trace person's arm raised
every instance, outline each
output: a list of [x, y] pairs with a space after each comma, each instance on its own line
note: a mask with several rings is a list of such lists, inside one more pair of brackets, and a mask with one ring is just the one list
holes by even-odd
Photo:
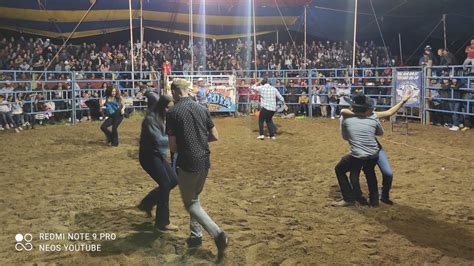
[[405, 94], [401, 101], [392, 107], [388, 110], [379, 112], [375, 112], [375, 113], [379, 119], [380, 119], [392, 116], [392, 115], [396, 114], [396, 112], [414, 95], [410, 94]]

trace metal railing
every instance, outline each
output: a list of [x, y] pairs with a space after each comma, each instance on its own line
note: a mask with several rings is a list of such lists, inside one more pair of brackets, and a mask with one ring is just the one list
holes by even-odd
[[[423, 90], [424, 88], [424, 110], [423, 123], [438, 123], [442, 124], [450, 120], [452, 121], [464, 119], [469, 119], [468, 116], [474, 116], [474, 66], [433, 66], [424, 68], [424, 77], [425, 75]], [[451, 116], [451, 118], [445, 118], [446, 115]]]
[[29, 115], [46, 114], [50, 117], [54, 117], [57, 120], [68, 119], [74, 124], [80, 120], [83, 113], [88, 112], [90, 108], [87, 106], [86, 102], [95, 102], [101, 112], [101, 103], [104, 98], [104, 84], [115, 87], [121, 94], [124, 99], [126, 109], [130, 112], [136, 109], [142, 109], [146, 107], [146, 99], [142, 93], [147, 89], [154, 89], [159, 93], [161, 89], [161, 77], [159, 72], [143, 72], [141, 78], [139, 73], [135, 73], [133, 81], [132, 80], [132, 72], [128, 71], [112, 72], [83, 72], [29, 71], [22, 71], [4, 70], [0, 72], [2, 79], [0, 82], [0, 94], [5, 95], [7, 101], [9, 96], [12, 105], [17, 99], [21, 99], [24, 114]]
[[[236, 98], [237, 112], [250, 113], [259, 107], [259, 97], [251, 87], [259, 77], [268, 76], [270, 84], [276, 87], [285, 99], [290, 112], [303, 113], [310, 117], [318, 115], [313, 111], [330, 114], [327, 108], [348, 106], [343, 96], [349, 96], [358, 90], [373, 98], [376, 109], [387, 109], [398, 101], [400, 97], [397, 74], [403, 71], [419, 72], [422, 80], [418, 103], [404, 107], [403, 116], [420, 119], [423, 124], [430, 123], [432, 114], [444, 114], [459, 118], [474, 115], [474, 66], [440, 66], [432, 67], [425, 66], [421, 67], [406, 67], [350, 68], [295, 70], [229, 70], [217, 71], [173, 72], [173, 75], [187, 74], [232, 75], [236, 77], [237, 94]], [[128, 109], [132, 110], [145, 108], [146, 102], [143, 92], [147, 87], [162, 91], [162, 80], [160, 72], [143, 72], [143, 77], [138, 73], [133, 74], [135, 86], [132, 85], [132, 75], [131, 71], [113, 72], [84, 72], [26, 71], [4, 70], [0, 72], [0, 94], [23, 98], [24, 113], [33, 115], [40, 113], [50, 112], [62, 118], [71, 118], [71, 123], [77, 123], [78, 115], [88, 110], [85, 101], [101, 101], [104, 96], [103, 83], [115, 86], [123, 95]], [[444, 79], [451, 81], [457, 79], [460, 85], [454, 89], [448, 89], [439, 84]], [[54, 105], [53, 111], [38, 107], [38, 103]], [[335, 91], [336, 97], [329, 98]]]

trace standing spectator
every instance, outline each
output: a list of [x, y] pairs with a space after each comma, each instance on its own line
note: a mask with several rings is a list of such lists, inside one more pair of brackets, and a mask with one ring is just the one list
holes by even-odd
[[163, 70], [163, 74], [166, 76], [170, 75], [172, 70], [172, 66], [169, 60], [165, 60], [165, 61], [162, 68]]
[[292, 79], [290, 79], [288, 86], [287, 102], [290, 104], [289, 111], [289, 113], [297, 113], [298, 105], [298, 96], [300, 93], [299, 87], [298, 86], [294, 84], [294, 80]]
[[205, 82], [203, 78], [199, 78], [198, 81], [198, 85], [199, 87], [196, 93], [197, 102], [201, 105], [207, 109], [208, 109], [208, 105], [207, 92], [205, 86]]
[[176, 164], [177, 166], [177, 175], [178, 183], [184, 205], [191, 217], [191, 234], [187, 241], [188, 247], [196, 247], [202, 245], [202, 226], [213, 237], [218, 250], [219, 257], [223, 257], [222, 256], [229, 243], [228, 238], [224, 232], [209, 216], [201, 206], [199, 199], [199, 195], [202, 191], [210, 168], [210, 152], [208, 142], [218, 141], [218, 133], [211, 118], [209, 111], [203, 108], [188, 96], [188, 89], [189, 85], [187, 81], [183, 79], [175, 79], [171, 85], [171, 90], [176, 104], [167, 117], [167, 129], [169, 137], [169, 144], [171, 153], [178, 153]]
[[328, 92], [330, 88], [334, 86], [334, 83], [331, 81], [333, 80], [328, 80], [328, 82], [326, 85], [322, 86], [319, 87], [318, 93], [320, 98], [321, 107], [321, 113], [322, 117], [327, 117], [327, 113], [328, 97]]
[[462, 99], [461, 98], [461, 89], [460, 91], [461, 83], [457, 80], [459, 79], [452, 79], [450, 88], [451, 90], [451, 96], [452, 100], [450, 101], [449, 102], [449, 110], [455, 113], [452, 113], [452, 127], [449, 129], [453, 131], [457, 131], [461, 128], [459, 128], [460, 123], [459, 114], [455, 112], [460, 112], [461, 106], [461, 102], [456, 100]]
[[18, 94], [17, 94], [15, 98], [15, 101], [12, 106], [12, 112], [13, 118], [16, 124], [21, 128], [21, 126], [25, 126], [25, 122], [23, 109], [23, 105], [24, 105], [21, 99]]
[[438, 59], [433, 54], [431, 46], [427, 45], [424, 50], [423, 56], [420, 59], [420, 64], [418, 65], [429, 65], [427, 64], [431, 61], [432, 62], [432, 66], [438, 65], [439, 63]]
[[[448, 77], [444, 77], [442, 80], [441, 87], [438, 92], [439, 93], [439, 97], [437, 98], [441, 98], [440, 102], [441, 102], [440, 110], [449, 111], [450, 109], [449, 100], [445, 100], [447, 99], [451, 99], [452, 98], [451, 89], [451, 83]], [[449, 114], [448, 114], [444, 112], [440, 114], [443, 116], [443, 121], [446, 123], [442, 124], [446, 127], [448, 127], [452, 126], [452, 120], [449, 118]]]
[[328, 98], [331, 111], [331, 119], [335, 119], [337, 107], [337, 94], [336, 89], [335, 87], [331, 87], [328, 94]]
[[[121, 123], [123, 119], [123, 116], [125, 112], [125, 105], [119, 91], [112, 87], [108, 87], [105, 93], [106, 100], [104, 104], [106, 108], [106, 110], [108, 117], [102, 124], [100, 128], [105, 133], [106, 139], [107, 144], [111, 143], [110, 144], [115, 147], [119, 145], [118, 132], [118, 127]], [[108, 131], [108, 127], [112, 126], [112, 131]]]
[[471, 39], [470, 43], [471, 44], [466, 47], [465, 52], [467, 55], [467, 56], [463, 64], [465, 66], [467, 66], [469, 64], [471, 64], [470, 69], [471, 67], [471, 69], [470, 73], [473, 74], [474, 72], [474, 38], [472, 39]]
[[[428, 100], [429, 102], [429, 107], [436, 110], [442, 110], [442, 102], [444, 101], [437, 99], [441, 97], [440, 96], [439, 92], [441, 88], [441, 85], [436, 78], [434, 78], [430, 79], [430, 83], [431, 82], [429, 90], [430, 94], [430, 96]], [[442, 125], [445, 123], [444, 118], [444, 114], [440, 112], [434, 111], [430, 111], [430, 123], [434, 124], [435, 125]]]
[[287, 92], [286, 86], [281, 82], [282, 81], [278, 79], [275, 86], [281, 95], [285, 98], [285, 96]]
[[441, 57], [440, 61], [440, 65], [449, 66], [458, 64], [456, 58], [451, 52], [446, 49], [442, 49]]

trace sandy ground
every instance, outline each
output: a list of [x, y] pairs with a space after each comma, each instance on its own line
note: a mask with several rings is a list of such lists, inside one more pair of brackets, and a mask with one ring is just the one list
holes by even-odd
[[[201, 199], [203, 205], [215, 220], [230, 235], [231, 243], [223, 263], [244, 265], [265, 264], [418, 264], [474, 265], [474, 160], [474, 132], [451, 132], [445, 128], [410, 125], [410, 136], [390, 131], [390, 123], [383, 123], [387, 134], [381, 140], [388, 154], [395, 173], [392, 197], [396, 204], [373, 209], [365, 207], [335, 208], [329, 204], [340, 196], [333, 168], [342, 155], [348, 151], [348, 145], [340, 137], [337, 120], [315, 119], [290, 120], [276, 119], [279, 133], [277, 141], [257, 141], [257, 119], [248, 117], [214, 119], [222, 140], [211, 144], [213, 166]], [[180, 231], [172, 233], [153, 232], [153, 221], [133, 207], [155, 185], [139, 165], [137, 156], [140, 119], [135, 117], [124, 121], [120, 128], [121, 145], [117, 149], [105, 146], [98, 122], [86, 122], [76, 126], [61, 125], [40, 127], [18, 134], [1, 132], [0, 173], [0, 264], [49, 264], [58, 263], [67, 265], [148, 264], [210, 264], [216, 261], [216, 249], [210, 237], [205, 235], [203, 248], [188, 250], [184, 242], [188, 234], [188, 217], [182, 205], [177, 187], [171, 194], [171, 221], [180, 227]], [[116, 240], [39, 240], [39, 233], [116, 233]], [[101, 245], [101, 252], [39, 251], [40, 246], [81, 243]], [[32, 233], [33, 251], [15, 251], [15, 235], [19, 233]]]

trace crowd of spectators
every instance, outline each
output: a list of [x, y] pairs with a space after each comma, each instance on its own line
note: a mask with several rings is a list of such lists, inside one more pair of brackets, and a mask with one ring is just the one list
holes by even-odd
[[[105, 43], [101, 45], [94, 43], [67, 44], [65, 48], [61, 50], [56, 58], [54, 57], [60, 49], [62, 45], [55, 44], [48, 39], [37, 38], [37, 39], [21, 37], [17, 38], [4, 38], [0, 40], [0, 69], [17, 70], [27, 70], [72, 71], [76, 72], [87, 71], [107, 72], [112, 71], [131, 71], [130, 52], [130, 42], [115, 44]], [[195, 41], [194, 50], [194, 70], [242, 70], [255, 69], [253, 42], [249, 41], [235, 40], [218, 41], [214, 39], [206, 42], [200, 41]], [[143, 71], [161, 70], [166, 71], [171, 70], [189, 72], [191, 68], [191, 48], [187, 40], [163, 42], [159, 41], [144, 41], [143, 46], [138, 42], [134, 43], [135, 65], [136, 69], [140, 69], [140, 54], [143, 50]], [[303, 44], [294, 42], [278, 43], [272, 43], [264, 41], [258, 41], [256, 45], [257, 57], [256, 67], [260, 70], [267, 69], [273, 70], [304, 69], [304, 63]], [[350, 42], [313, 41], [307, 44], [307, 68], [327, 68], [346, 67], [352, 64], [352, 46]], [[378, 46], [373, 42], [365, 42], [357, 45], [356, 65], [362, 67], [390, 66], [394, 64], [389, 50]]]
[[[8, 83], [13, 77], [8, 73], [0, 73], [0, 93], [4, 96], [0, 105], [0, 121], [4, 128], [26, 125], [37, 116], [25, 116], [31, 112], [43, 112], [46, 119], [55, 112], [55, 119], [62, 119], [67, 116], [62, 110], [70, 109], [73, 104], [70, 91], [71, 85], [82, 91], [76, 96], [80, 119], [84, 114], [81, 110], [87, 109], [86, 100], [100, 100], [103, 84], [97, 82], [73, 84], [68, 73], [49, 73], [47, 79], [60, 82], [43, 83], [42, 91], [30, 93], [7, 94], [14, 90], [36, 89], [37, 83], [27, 83], [33, 78], [23, 71], [31, 70], [75, 73], [76, 79], [95, 79], [99, 80], [117, 78], [126, 80], [114, 84], [132, 104], [143, 99], [143, 93], [151, 84], [140, 83], [133, 89], [127, 73], [122, 76], [114, 76], [113, 72], [131, 70], [130, 54], [130, 43], [98, 45], [94, 43], [68, 44], [64, 48], [48, 39], [38, 38], [12, 37], [0, 39], [0, 69], [9, 70], [19, 70], [17, 80], [25, 80], [25, 82]], [[313, 108], [313, 114], [334, 119], [340, 106], [345, 106], [344, 97], [359, 89], [370, 96], [381, 109], [391, 105], [392, 72], [390, 68], [357, 70], [353, 82], [349, 70], [327, 70], [334, 68], [346, 68], [352, 64], [352, 47], [351, 42], [311, 41], [307, 48], [307, 69], [317, 69], [310, 78], [304, 70], [303, 45], [299, 43], [271, 43], [261, 40], [256, 44], [257, 58], [256, 66], [258, 70], [273, 70], [275, 74], [282, 70], [290, 70], [285, 77], [273, 74], [270, 82], [278, 88], [289, 104], [289, 112], [308, 116], [310, 104]], [[246, 40], [219, 41], [214, 39], [206, 42], [196, 41], [194, 47], [194, 71], [255, 70], [253, 42]], [[164, 74], [169, 74], [173, 71], [181, 71], [187, 75], [191, 70], [191, 47], [186, 40], [170, 42], [152, 41], [144, 42], [143, 47], [137, 42], [133, 44], [135, 56], [143, 50], [143, 71], [160, 71]], [[389, 49], [378, 46], [373, 42], [364, 42], [357, 45], [356, 63], [358, 67], [375, 67], [394, 66], [394, 61]], [[238, 87], [239, 99], [239, 111], [252, 112], [258, 107], [258, 96], [247, 88], [252, 84], [244, 75]], [[431, 60], [433, 65], [453, 65], [457, 63], [455, 57], [447, 49], [439, 49], [436, 57], [428, 46], [420, 60], [420, 64], [424, 65]], [[462, 104], [454, 104], [435, 105], [442, 110], [459, 111], [464, 110]], [[474, 58], [474, 42], [466, 48], [467, 62], [473, 64]], [[23, 106], [25, 117], [13, 115], [14, 104]], [[452, 122], [446, 123], [455, 129], [458, 125], [459, 117], [452, 116]], [[136, 56], [135, 67], [139, 69], [140, 57]], [[470, 94], [462, 94], [462, 98], [473, 96]], [[8, 108], [11, 115], [3, 115]], [[432, 94], [439, 98], [443, 94]], [[434, 115], [435, 119], [445, 116]], [[441, 102], [433, 99], [433, 103]]]

